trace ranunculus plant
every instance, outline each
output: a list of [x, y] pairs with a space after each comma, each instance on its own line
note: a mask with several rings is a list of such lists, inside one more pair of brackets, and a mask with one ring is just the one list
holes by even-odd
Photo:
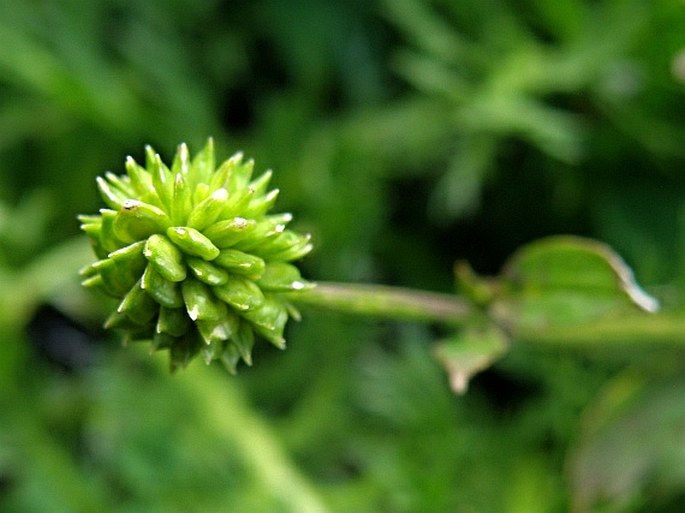
[[[151, 147], [147, 147], [144, 167], [128, 157], [123, 176], [108, 172], [96, 182], [106, 206], [95, 215], [80, 216], [82, 228], [90, 238], [97, 260], [82, 270], [85, 286], [99, 289], [119, 301], [104, 326], [121, 331], [125, 342], [151, 341], [154, 350], [169, 349], [172, 371], [185, 366], [198, 354], [208, 363], [218, 359], [233, 373], [240, 360], [251, 366], [254, 341], [261, 337], [281, 349], [285, 348], [284, 329], [289, 317], [300, 318], [296, 304], [366, 315], [443, 323], [454, 334], [437, 343], [434, 355], [449, 373], [451, 386], [458, 393], [464, 392], [472, 375], [503, 356], [514, 342], [580, 344], [599, 340], [609, 344], [653, 329], [646, 313], [657, 311], [658, 302], [639, 287], [627, 265], [605, 244], [573, 236], [554, 236], [522, 247], [505, 265], [500, 276], [486, 279], [476, 276], [465, 262], [455, 266], [456, 294], [443, 294], [376, 285], [311, 282], [304, 279], [294, 263], [309, 253], [313, 246], [309, 236], [289, 229], [290, 213], [271, 214], [279, 190], [269, 188], [271, 171], [253, 176], [254, 162], [237, 153], [219, 165], [216, 161], [212, 139], [193, 159], [186, 145], [180, 145], [169, 167]], [[667, 325], [661, 336], [672, 336]]]

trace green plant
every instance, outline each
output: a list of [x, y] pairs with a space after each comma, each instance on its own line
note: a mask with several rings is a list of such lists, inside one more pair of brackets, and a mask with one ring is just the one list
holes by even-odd
[[151, 340], [154, 349], [169, 349], [172, 370], [186, 366], [192, 358], [201, 353], [206, 363], [220, 359], [232, 373], [240, 359], [249, 365], [256, 332], [281, 350], [285, 347], [283, 331], [289, 316], [300, 318], [294, 302], [357, 314], [444, 323], [455, 333], [438, 344], [434, 354], [449, 373], [453, 391], [463, 393], [471, 376], [502, 356], [514, 338], [540, 342], [564, 338], [564, 330], [572, 330], [571, 338], [580, 341], [598, 331], [607, 340], [616, 329], [622, 341], [627, 320], [638, 319], [632, 335], [639, 337], [643, 317], [636, 316], [637, 308], [653, 314], [659, 303], [640, 288], [626, 264], [606, 245], [576, 237], [553, 237], [527, 245], [513, 256], [497, 279], [479, 279], [465, 262], [455, 267], [458, 296], [372, 285], [359, 285], [319, 282], [317, 286], [303, 279], [293, 261], [304, 257], [312, 248], [310, 237], [285, 228], [291, 214], [268, 214], [278, 195], [278, 190], [268, 191], [271, 171], [252, 179], [254, 163], [238, 153], [217, 167], [212, 139], [192, 160], [187, 147], [181, 144], [169, 169], [151, 147], [146, 147], [146, 167], [139, 166], [131, 157], [126, 162], [127, 175], [108, 174], [97, 179], [98, 188], [108, 207], [95, 216], [80, 216], [83, 230], [88, 234], [99, 260], [83, 269], [84, 285], [100, 289], [120, 301], [104, 326], [122, 331], [126, 342]]
[[[0, 189], [0, 512], [182, 513], [231, 510], [245, 512], [303, 511], [416, 513], [441, 511], [515, 513], [681, 513], [685, 488], [683, 442], [685, 231], [685, 162], [682, 55], [685, 44], [685, 10], [680, 0], [515, 0], [411, 0], [356, 2], [306, 0], [249, 2], [130, 0], [0, 2]], [[271, 184], [281, 188], [277, 211], [296, 214], [292, 227], [311, 234], [316, 247], [299, 265], [303, 276], [329, 279], [292, 302], [303, 312], [302, 321], [286, 325], [287, 351], [256, 343], [253, 368], [241, 368], [239, 380], [198, 358], [183, 371], [169, 376], [167, 351], [149, 354], [149, 344], [132, 344], [122, 352], [116, 332], [99, 329], [118, 301], [80, 286], [76, 270], [94, 259], [73, 214], [97, 212], [101, 201], [93, 184], [97, 172], [123, 170], [122, 154], [144, 163], [143, 141], [152, 144], [170, 165], [175, 141], [201, 149], [207, 134], [214, 134], [218, 149], [242, 148], [259, 166], [276, 170]], [[531, 241], [557, 233], [576, 234], [610, 243], [662, 305], [658, 313], [641, 313], [620, 290], [597, 295], [585, 280], [573, 287], [518, 290], [501, 267], [518, 247], [524, 255]], [[470, 381], [467, 395], [453, 397], [437, 359], [456, 355], [448, 341], [477, 361], [489, 345], [500, 349]], [[357, 283], [383, 284], [442, 292], [467, 315], [427, 319], [401, 290]], [[63, 351], [84, 336], [88, 343], [71, 367]], [[315, 295], [327, 292], [342, 304], [322, 312]], [[592, 311], [602, 296], [626, 300], [614, 309]], [[454, 260], [466, 260], [485, 280], [459, 263], [456, 294], [451, 270]], [[54, 308], [72, 322], [71, 331], [53, 320]], [[603, 246], [575, 237], [573, 245], [596, 250]], [[542, 240], [547, 249], [567, 239]]]
[[89, 236], [99, 260], [83, 269], [84, 285], [98, 288], [121, 301], [105, 325], [123, 331], [126, 341], [151, 340], [155, 349], [170, 349], [172, 370], [184, 366], [200, 352], [208, 362], [220, 359], [232, 373], [240, 359], [250, 365], [255, 331], [279, 348], [285, 348], [283, 330], [289, 315], [299, 315], [284, 296], [285, 292], [303, 290], [311, 286], [290, 263], [311, 251], [310, 237], [285, 228], [291, 214], [266, 215], [278, 197], [278, 189], [268, 190], [271, 171], [252, 179], [254, 161], [244, 161], [240, 152], [216, 167], [212, 139], [192, 161], [185, 145], [180, 146], [169, 169], [151, 147], [146, 147], [146, 168], [129, 158], [126, 163], [127, 175], [117, 176], [111, 173], [97, 179], [98, 188], [109, 208], [94, 216], [81, 216], [82, 228]]

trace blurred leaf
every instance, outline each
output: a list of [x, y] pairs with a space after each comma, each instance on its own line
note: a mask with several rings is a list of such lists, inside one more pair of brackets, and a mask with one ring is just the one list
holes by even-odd
[[636, 282], [630, 269], [617, 254], [606, 245], [592, 240], [569, 236], [555, 236], [534, 242], [521, 248], [506, 265], [503, 271], [503, 293], [495, 309], [519, 330], [541, 330], [567, 327], [599, 319], [608, 315], [629, 312], [631, 307], [654, 313], [658, 307], [658, 302], [642, 290]]
[[603, 512], [655, 511], [660, 503], [667, 503], [682, 492], [685, 482], [685, 403], [682, 399], [682, 391], [685, 387], [685, 379], [682, 375], [664, 379], [651, 380], [634, 372], [626, 372], [608, 384], [602, 394], [586, 413], [580, 437], [571, 455], [569, 469], [574, 513], [590, 512], [601, 506]]
[[20, 265], [35, 255], [36, 252], [42, 250], [46, 243], [50, 241], [49, 230], [49, 223], [54, 215], [54, 198], [48, 190], [36, 188], [28, 192], [17, 205], [13, 206], [6, 205], [0, 202], [0, 259], [4, 260], [11, 265]]
[[31, 316], [34, 308], [42, 301], [64, 304], [69, 311], [79, 307], [87, 316], [90, 309], [84, 302], [85, 295], [79, 290], [77, 269], [88, 263], [88, 244], [85, 238], [77, 237], [50, 248], [31, 259], [19, 268], [0, 266], [0, 283], [2, 290], [0, 297], [0, 326], [17, 330], [21, 329]]
[[476, 373], [485, 369], [502, 356], [508, 350], [508, 340], [505, 334], [493, 325], [488, 327], [467, 328], [453, 336], [438, 343], [435, 349], [435, 356], [448, 373], [451, 387], [456, 394], [464, 394], [467, 390], [469, 381]]

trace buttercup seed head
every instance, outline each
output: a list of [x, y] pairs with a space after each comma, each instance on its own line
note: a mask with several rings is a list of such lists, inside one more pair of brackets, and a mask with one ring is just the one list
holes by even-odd
[[98, 260], [81, 271], [84, 286], [99, 289], [120, 301], [104, 326], [122, 331], [125, 342], [150, 341], [154, 350], [169, 349], [172, 371], [184, 366], [200, 354], [207, 363], [218, 359], [233, 373], [240, 359], [251, 366], [251, 351], [257, 334], [279, 348], [284, 348], [283, 330], [289, 315], [299, 316], [285, 295], [312, 287], [291, 262], [305, 256], [312, 248], [310, 236], [288, 230], [291, 214], [268, 215], [278, 195], [277, 189], [269, 190], [270, 170], [253, 179], [254, 162], [237, 153], [216, 167], [213, 142], [210, 138], [205, 148], [192, 159], [186, 145], [180, 145], [169, 169], [151, 147], [146, 147], [144, 168], [129, 156], [125, 163], [126, 174], [119, 176], [109, 172], [95, 181], [107, 208], [96, 215], [79, 216], [81, 227], [91, 241]]

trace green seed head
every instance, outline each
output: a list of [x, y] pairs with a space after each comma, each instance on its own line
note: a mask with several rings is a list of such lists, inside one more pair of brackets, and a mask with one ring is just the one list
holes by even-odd
[[125, 341], [150, 340], [154, 349], [169, 349], [172, 370], [182, 367], [200, 353], [207, 363], [220, 359], [232, 373], [240, 360], [251, 365], [251, 351], [257, 334], [281, 349], [285, 346], [283, 331], [290, 314], [298, 315], [285, 296], [311, 287], [291, 262], [305, 256], [312, 248], [309, 236], [285, 228], [292, 218], [290, 214], [268, 215], [279, 191], [267, 189], [272, 174], [268, 171], [253, 180], [253, 160], [245, 161], [239, 152], [217, 167], [212, 139], [192, 160], [186, 145], [179, 146], [171, 167], [166, 166], [152, 148], [147, 147], [144, 168], [129, 157], [125, 163], [126, 174], [121, 176], [109, 173], [97, 178], [97, 186], [108, 208], [101, 209], [99, 215], [80, 216], [81, 226], [91, 240], [98, 260], [82, 270], [85, 286], [100, 289], [120, 302], [105, 325], [123, 332]]

